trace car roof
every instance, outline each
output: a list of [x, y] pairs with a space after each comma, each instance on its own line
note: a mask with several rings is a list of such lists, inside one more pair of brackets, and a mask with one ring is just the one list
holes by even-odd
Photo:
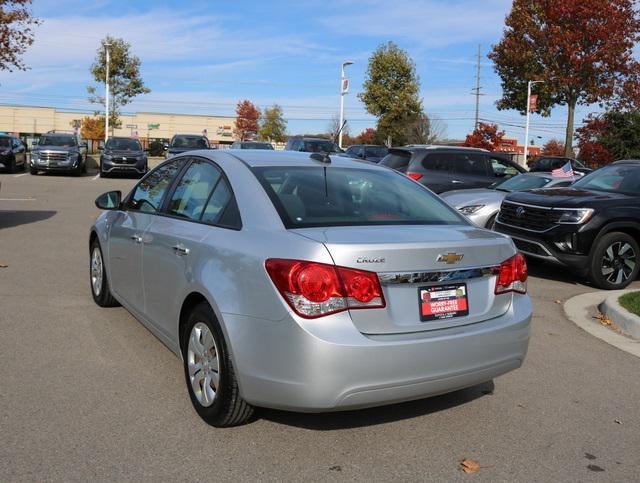
[[324, 163], [312, 158], [311, 154], [320, 154], [294, 151], [278, 150], [235, 150], [232, 152], [226, 152], [222, 151], [212, 153], [209, 149], [190, 152], [191, 155], [201, 155], [214, 160], [217, 153], [232, 156], [251, 167], [288, 166], [311, 167], [326, 166], [372, 169], [388, 170], [389, 168], [383, 167], [376, 164], [336, 155], [330, 155], [331, 163]]
[[398, 147], [399, 148], [419, 148], [427, 150], [457, 150], [470, 151], [489, 152], [487, 149], [463, 146], [435, 145], [437, 144], [409, 144], [409, 145]]
[[172, 137], [188, 137], [205, 138], [207, 137], [201, 134], [176, 134]]
[[633, 164], [631, 165], [639, 164], [640, 166], [640, 160], [620, 160], [613, 163], [614, 164]]
[[56, 132], [46, 132], [48, 133], [44, 133], [43, 136], [54, 137], [63, 137], [61, 136], [68, 137], [74, 137], [75, 139], [75, 135], [74, 133]]
[[328, 141], [333, 142], [333, 140], [332, 139], [324, 138], [313, 137], [299, 136], [293, 136], [288, 139], [290, 140], [294, 139], [299, 140], [318, 141]]
[[139, 139], [133, 137], [121, 136], [112, 136], [114, 137], [109, 137], [108, 141], [109, 140], [114, 139], [120, 139], [135, 140], [139, 141]]

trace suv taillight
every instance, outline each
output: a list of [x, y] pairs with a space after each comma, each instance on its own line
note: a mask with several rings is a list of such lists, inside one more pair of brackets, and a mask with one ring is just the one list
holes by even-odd
[[514, 292], [524, 294], [527, 292], [527, 286], [528, 270], [525, 258], [521, 253], [517, 253], [516, 255], [503, 262], [496, 270], [497, 277], [496, 281], [495, 294], [502, 294], [510, 292]]
[[422, 174], [418, 173], [409, 172], [405, 174], [407, 175], [406, 176], [412, 179], [417, 181], [421, 179], [423, 176]]
[[346, 310], [370, 308], [385, 308], [385, 302], [377, 275], [375, 273], [320, 263], [297, 260], [281, 259], [268, 259], [265, 263], [266, 270], [278, 290], [286, 301], [297, 314], [306, 318], [315, 318]]

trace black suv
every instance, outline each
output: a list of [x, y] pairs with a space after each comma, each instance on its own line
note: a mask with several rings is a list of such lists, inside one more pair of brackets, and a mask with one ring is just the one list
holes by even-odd
[[357, 159], [361, 159], [375, 163], [379, 163], [388, 153], [388, 147], [377, 145], [355, 144], [348, 147], [344, 153], [343, 156], [349, 157]]
[[140, 177], [144, 176], [148, 169], [148, 160], [147, 153], [141, 145], [138, 139], [126, 137], [110, 137], [102, 150], [99, 169], [100, 177], [107, 177], [114, 173], [134, 174]]
[[530, 163], [530, 172], [550, 172], [563, 166], [570, 161], [573, 171], [582, 174], [587, 174], [593, 171], [592, 169], [588, 168], [580, 161], [573, 158], [554, 156], [543, 156]]
[[602, 289], [623, 289], [637, 278], [640, 267], [640, 160], [619, 161], [587, 175], [568, 188], [554, 188], [511, 193], [504, 200], [495, 225], [497, 231], [511, 236], [517, 248], [526, 255], [564, 265], [580, 276], [589, 276], [594, 285]]
[[30, 171], [32, 175], [36, 175], [40, 171], [50, 172], [57, 171], [66, 171], [78, 175], [82, 173], [86, 173], [86, 167], [87, 147], [86, 143], [79, 143], [74, 134], [50, 132], [41, 136], [38, 141], [34, 143], [31, 154], [31, 160]]
[[254, 149], [271, 150], [275, 150], [272, 144], [268, 142], [254, 141], [235, 141], [230, 147], [230, 149]]
[[305, 137], [293, 137], [288, 139], [285, 149], [290, 151], [311, 152], [342, 153], [343, 151], [339, 148], [335, 142], [329, 139]]
[[388, 155], [379, 163], [401, 172], [437, 193], [453, 190], [480, 188], [485, 188], [510, 178], [526, 171], [523, 167], [500, 155], [481, 149], [460, 147], [434, 146], [424, 145], [390, 149]]
[[168, 159], [174, 156], [188, 151], [206, 149], [210, 149], [210, 145], [208, 140], [205, 136], [199, 135], [177, 134], [172, 138], [170, 143], [165, 145], [165, 158]]
[[27, 149], [20, 139], [12, 135], [6, 134], [8, 135], [0, 135], [0, 169], [13, 173], [19, 169], [23, 171], [26, 167], [27, 159]]

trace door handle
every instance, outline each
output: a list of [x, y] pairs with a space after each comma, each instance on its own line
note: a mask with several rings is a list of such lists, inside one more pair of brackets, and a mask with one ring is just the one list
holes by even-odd
[[142, 237], [138, 235], [132, 235], [130, 238], [136, 243], [142, 243]]
[[464, 182], [457, 180], [452, 180], [452, 183], [455, 184], [461, 184]]
[[188, 255], [190, 251], [189, 249], [180, 244], [178, 244], [172, 247], [174, 251], [175, 252], [180, 255]]

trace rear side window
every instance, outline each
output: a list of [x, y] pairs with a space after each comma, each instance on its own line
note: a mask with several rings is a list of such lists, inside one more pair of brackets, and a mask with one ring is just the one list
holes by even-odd
[[314, 166], [304, 167], [275, 167], [253, 168], [254, 172], [267, 192], [287, 228], [338, 226], [387, 225], [407, 225], [466, 224], [465, 220], [453, 209], [426, 189], [404, 177], [387, 170], [380, 170]]
[[423, 167], [428, 170], [439, 171], [450, 171], [455, 161], [455, 154], [449, 153], [433, 153], [426, 156], [422, 163]]
[[452, 167], [452, 172], [463, 175], [468, 175], [487, 176], [487, 172], [484, 157], [480, 155], [459, 153], [452, 155], [451, 159]]

